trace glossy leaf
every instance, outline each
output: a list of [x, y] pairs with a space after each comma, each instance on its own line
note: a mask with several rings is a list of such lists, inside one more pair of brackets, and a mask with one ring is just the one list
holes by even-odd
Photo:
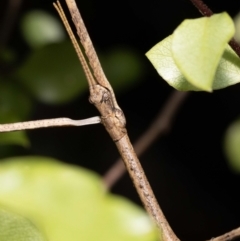
[[19, 158], [6, 159], [0, 163], [0, 203], [2, 203], [10, 209], [17, 212], [31, 220], [40, 230], [43, 230], [48, 240], [55, 241], [80, 241], [78, 240], [99, 241], [113, 240], [116, 241], [151, 241], [157, 239], [157, 234], [147, 215], [142, 209], [123, 198], [106, 193], [101, 181], [101, 178], [96, 174], [80, 167], [66, 165], [49, 158], [33, 157], [23, 157]]
[[54, 17], [46, 12], [38, 10], [35, 10], [30, 12], [26, 14], [25, 15], [21, 22], [21, 27], [23, 35], [25, 39], [31, 47], [35, 48], [42, 47], [45, 45], [53, 43], [61, 42], [65, 37], [65, 32], [62, 25], [59, 20]]
[[[146, 54], [148, 58], [156, 69], [160, 76], [170, 85], [176, 89], [182, 91], [199, 91], [202, 90], [198, 88], [189, 83], [183, 75], [175, 63], [172, 57], [172, 52], [171, 48], [172, 40], [172, 34], [157, 44], [150, 50]], [[232, 49], [228, 46], [227, 46], [222, 56], [215, 74], [213, 83], [212, 88], [214, 90], [224, 88], [229, 86], [240, 82], [240, 59]]]
[[172, 56], [171, 43], [172, 45], [172, 35], [169, 36], [157, 44], [149, 50], [146, 54], [146, 55], [157, 71], [160, 76], [170, 85], [176, 89], [182, 91], [195, 90], [199, 90], [188, 82], [184, 77], [181, 72], [176, 65]]
[[172, 41], [172, 55], [176, 64], [189, 83], [190, 83], [200, 89], [207, 91], [211, 91], [215, 73], [221, 57], [229, 41], [233, 36], [235, 31], [233, 22], [227, 13], [222, 13], [220, 14], [216, 14], [210, 17], [205, 17], [192, 20], [184, 20], [180, 26], [174, 31]]
[[64, 42], [64, 43], [45, 46], [44, 48], [38, 49], [31, 54], [26, 61], [23, 66], [19, 69], [17, 74], [21, 81], [31, 93], [34, 96], [39, 100], [46, 103], [51, 104], [56, 104], [65, 103], [70, 101], [75, 98], [83, 92], [87, 87], [87, 82], [81, 66], [79, 62], [76, 54], [70, 42]]
[[232, 170], [238, 173], [240, 173], [240, 129], [240, 120], [236, 120], [230, 125], [226, 131], [224, 141], [224, 148], [225, 152], [228, 162], [229, 165]]
[[44, 241], [46, 240], [36, 227], [27, 219], [17, 214], [10, 212], [4, 208], [0, 208], [0, 240], [3, 241]]

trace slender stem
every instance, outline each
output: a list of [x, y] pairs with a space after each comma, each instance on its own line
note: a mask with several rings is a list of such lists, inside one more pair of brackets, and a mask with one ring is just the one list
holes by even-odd
[[208, 17], [212, 15], [213, 15], [213, 13], [211, 9], [201, 0], [190, 0], [193, 4], [200, 12], [203, 16], [207, 16]]
[[240, 227], [238, 228], [233, 230], [222, 235], [215, 238], [210, 239], [209, 241], [230, 241], [240, 237]]
[[[164, 134], [170, 130], [173, 120], [177, 113], [180, 107], [189, 94], [189, 92], [185, 92], [173, 91], [173, 92], [162, 109], [146, 131], [142, 135], [133, 146], [137, 155], [139, 156], [158, 138], [163, 134]], [[122, 176], [126, 171], [126, 169], [123, 163], [121, 158], [119, 158], [103, 177], [103, 181], [109, 190]]]
[[233, 38], [232, 38], [229, 43], [229, 44], [231, 47], [240, 58], [240, 46], [237, 41]]
[[[211, 9], [201, 0], [190, 0], [193, 4], [200, 12], [203, 16], [207, 16], [208, 17], [212, 15], [213, 15], [213, 13]], [[240, 58], [240, 46], [234, 38], [232, 38], [229, 43], [229, 44], [231, 47]]]
[[0, 132], [8, 132], [21, 130], [32, 129], [45, 128], [50, 127], [69, 126], [80, 126], [94, 124], [100, 123], [101, 121], [100, 117], [96, 116], [98, 117], [87, 118], [89, 119], [78, 120], [74, 120], [67, 118], [60, 118], [48, 119], [32, 121], [21, 122], [9, 124], [0, 124]]

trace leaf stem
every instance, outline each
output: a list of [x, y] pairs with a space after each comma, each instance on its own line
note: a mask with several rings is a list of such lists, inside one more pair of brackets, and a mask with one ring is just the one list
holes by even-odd
[[230, 241], [236, 239], [240, 237], [240, 227], [238, 228], [237, 228], [233, 230], [222, 235], [215, 238], [210, 239], [209, 241]]
[[212, 14], [213, 16], [213, 13], [211, 9], [201, 0], [190, 0], [193, 4], [200, 12], [203, 16], [210, 17]]

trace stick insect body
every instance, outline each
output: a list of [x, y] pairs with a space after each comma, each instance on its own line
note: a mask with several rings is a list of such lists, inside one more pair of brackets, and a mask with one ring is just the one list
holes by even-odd
[[58, 12], [69, 34], [79, 58], [87, 78], [90, 92], [90, 102], [98, 109], [101, 114], [101, 121], [115, 143], [123, 160], [136, 189], [147, 211], [155, 222], [160, 231], [162, 237], [164, 241], [179, 241], [179, 240], [172, 230], [167, 221], [156, 199], [142, 167], [137, 157], [127, 134], [125, 127], [126, 121], [123, 113], [121, 109], [118, 105], [112, 87], [106, 78], [99, 61], [79, 11], [74, 0], [65, 0], [66, 2], [76, 28], [79, 38], [89, 62], [89, 66], [77, 42], [66, 18], [63, 10], [59, 2], [54, 3], [54, 6]]
[[[92, 43], [82, 19], [80, 13], [77, 9], [76, 3], [73, 1], [67, 1], [67, 4], [72, 16], [73, 21], [77, 29], [77, 32], [84, 50], [89, 62], [87, 62], [81, 49], [78, 44], [76, 39], [70, 27], [59, 1], [53, 4], [60, 16], [68, 33], [81, 63], [87, 79], [89, 85], [90, 95], [90, 102], [94, 104], [100, 112], [101, 116], [102, 122], [114, 140], [116, 141], [122, 138], [126, 133], [125, 125], [126, 123], [125, 117], [121, 109], [118, 105], [115, 96], [114, 92], [105, 75], [103, 71], [100, 63]], [[99, 98], [103, 98], [100, 101]]]
[[90, 124], [102, 123], [115, 143], [131, 178], [143, 204], [146, 210], [158, 227], [163, 241], [179, 241], [179, 240], [172, 230], [167, 221], [157, 201], [141, 165], [130, 141], [125, 127], [126, 121], [123, 112], [117, 103], [114, 92], [110, 84], [106, 78], [99, 61], [78, 9], [74, 0], [65, 0], [69, 9], [73, 21], [76, 27], [80, 41], [85, 51], [85, 54], [89, 62], [87, 62], [73, 34], [59, 1], [53, 4], [60, 16], [71, 39], [88, 81], [90, 93], [90, 101], [99, 111], [102, 117], [95, 117], [83, 120], [72, 120], [68, 118], [62, 118], [24, 122], [9, 124], [0, 124], [0, 132], [14, 131], [19, 130], [68, 125], [78, 126]]

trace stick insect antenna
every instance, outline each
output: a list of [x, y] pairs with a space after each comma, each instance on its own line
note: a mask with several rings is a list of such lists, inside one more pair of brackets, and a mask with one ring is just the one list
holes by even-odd
[[59, 1], [56, 2], [58, 3], [53, 3], [53, 5], [57, 11], [66, 29], [71, 40], [75, 50], [81, 63], [83, 69], [90, 86], [92, 87], [93, 86], [97, 83], [96, 82], [92, 74], [87, 62], [79, 45], [75, 37], [69, 24], [65, 14]]

